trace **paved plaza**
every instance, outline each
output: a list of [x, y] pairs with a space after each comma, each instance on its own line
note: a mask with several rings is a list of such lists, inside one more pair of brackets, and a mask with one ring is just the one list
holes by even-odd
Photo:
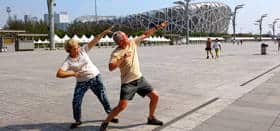
[[[276, 89], [280, 74], [279, 62], [280, 54], [277, 50], [277, 44], [268, 41], [269, 46], [267, 55], [260, 55], [260, 43], [256, 42], [244, 42], [243, 46], [227, 43], [222, 45], [222, 56], [218, 59], [206, 59], [205, 44], [199, 44], [186, 46], [182, 45], [144, 46], [139, 48], [140, 66], [144, 76], [160, 94], [160, 99], [157, 111], [157, 117], [167, 124], [161, 127], [146, 125], [149, 102], [148, 98], [143, 99], [139, 96], [136, 96], [133, 101], [130, 101], [127, 109], [119, 115], [120, 120], [120, 124], [110, 124], [109, 130], [116, 131], [122, 130], [129, 131], [149, 131], [153, 130], [174, 131], [181, 131], [192, 130], [197, 131], [236, 130], [253, 130], [252, 125], [258, 125], [257, 121], [246, 128], [236, 128], [232, 126], [221, 127], [216, 125], [223, 124], [224, 119], [230, 123], [231, 119], [223, 117], [234, 113], [226, 111], [233, 111], [240, 110], [241, 114], [247, 111], [246, 104], [242, 99], [260, 101], [263, 99], [256, 97], [247, 97], [250, 93], [257, 92], [262, 92], [263, 86], [267, 86], [274, 85], [269, 89]], [[0, 106], [0, 131], [26, 130], [39, 131], [54, 131], [69, 130], [70, 124], [74, 121], [72, 115], [72, 97], [74, 90], [75, 82], [75, 78], [60, 79], [56, 78], [56, 72], [67, 55], [64, 50], [49, 51], [43, 50], [36, 50], [31, 52], [20, 52], [0, 53]], [[107, 94], [112, 107], [116, 106], [119, 99], [120, 85], [119, 71], [109, 72], [108, 67], [109, 58], [113, 48], [109, 47], [105, 48], [95, 48], [89, 54], [94, 64], [98, 67], [102, 74], [103, 80], [107, 90]], [[85, 95], [82, 107], [82, 120], [84, 123], [81, 127], [74, 130], [95, 130], [97, 131], [102, 121], [107, 116], [94, 94], [89, 90]], [[273, 106], [273, 110], [268, 111], [264, 109], [254, 108], [261, 113], [270, 113], [271, 119], [267, 118], [265, 124], [270, 125], [269, 121], [273, 120], [280, 112], [280, 104]], [[272, 105], [279, 101], [278, 97], [271, 97], [268, 102]], [[264, 130], [277, 129], [277, 123], [271, 127]], [[234, 123], [238, 126], [238, 122]]]

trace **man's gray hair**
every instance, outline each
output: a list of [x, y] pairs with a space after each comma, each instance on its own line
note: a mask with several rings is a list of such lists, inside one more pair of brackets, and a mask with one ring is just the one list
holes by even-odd
[[117, 43], [118, 43], [122, 36], [121, 37], [121, 33], [124, 33], [121, 31], [117, 31], [115, 32], [114, 32], [112, 36], [114, 41]]

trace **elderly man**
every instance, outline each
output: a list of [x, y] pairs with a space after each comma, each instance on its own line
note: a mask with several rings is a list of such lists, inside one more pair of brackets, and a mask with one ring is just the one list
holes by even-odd
[[167, 22], [164, 22], [152, 28], [143, 33], [140, 37], [130, 40], [129, 41], [127, 36], [124, 32], [118, 31], [113, 34], [113, 39], [119, 46], [112, 52], [110, 61], [109, 66], [109, 70], [112, 71], [119, 67], [121, 74], [121, 84], [120, 99], [119, 104], [115, 107], [102, 124], [99, 131], [105, 131], [110, 121], [128, 106], [128, 101], [133, 99], [133, 98], [136, 93], [143, 97], [148, 96], [150, 99], [150, 103], [148, 120], [147, 124], [158, 125], [163, 125], [163, 122], [157, 119], [154, 114], [156, 109], [159, 98], [158, 94], [151, 86], [142, 75], [140, 70], [138, 58], [137, 47], [140, 43], [142, 41], [146, 38], [150, 36], [158, 30], [163, 28], [167, 26]]

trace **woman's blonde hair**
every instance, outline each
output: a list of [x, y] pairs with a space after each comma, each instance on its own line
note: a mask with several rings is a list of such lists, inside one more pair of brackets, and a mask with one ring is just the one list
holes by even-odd
[[78, 41], [74, 39], [70, 39], [66, 41], [65, 40], [64, 47], [65, 51], [69, 53], [71, 48], [75, 46], [75, 45], [79, 45]]

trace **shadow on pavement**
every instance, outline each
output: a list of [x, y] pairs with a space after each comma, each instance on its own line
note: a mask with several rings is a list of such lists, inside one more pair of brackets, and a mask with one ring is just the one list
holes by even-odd
[[117, 126], [113, 126], [109, 125], [109, 129], [110, 128], [123, 129], [136, 127], [140, 126], [147, 125], [147, 123], [140, 123], [138, 124], [127, 125]]
[[70, 129], [70, 127], [71, 123], [45, 123], [31, 124], [13, 125], [9, 125], [4, 127], [0, 127], [0, 131], [27, 131], [31, 130], [42, 131], [69, 131], [67, 130], [76, 131], [97, 131], [99, 130], [99, 126], [83, 126], [83, 124], [92, 123], [102, 122], [102, 120], [96, 120], [92, 121], [84, 121], [81, 127], [74, 129]]
[[[0, 127], [0, 131], [27, 131], [31, 130], [42, 131], [69, 131], [67, 130], [76, 131], [99, 131], [99, 122], [101, 125], [102, 120], [96, 120], [92, 121], [83, 121], [83, 124], [79, 127], [74, 129], [70, 129], [70, 127], [71, 123], [42, 123], [34, 124], [10, 125], [4, 127]], [[139, 126], [146, 125], [146, 123], [139, 123], [141, 124], [136, 124], [120, 126], [113, 126], [109, 125], [109, 128], [114, 129], [114, 128], [118, 129], [122, 129], [131, 128]], [[88, 124], [90, 123], [98, 123], [98, 126], [94, 125], [93, 126], [87, 125], [84, 124]]]

